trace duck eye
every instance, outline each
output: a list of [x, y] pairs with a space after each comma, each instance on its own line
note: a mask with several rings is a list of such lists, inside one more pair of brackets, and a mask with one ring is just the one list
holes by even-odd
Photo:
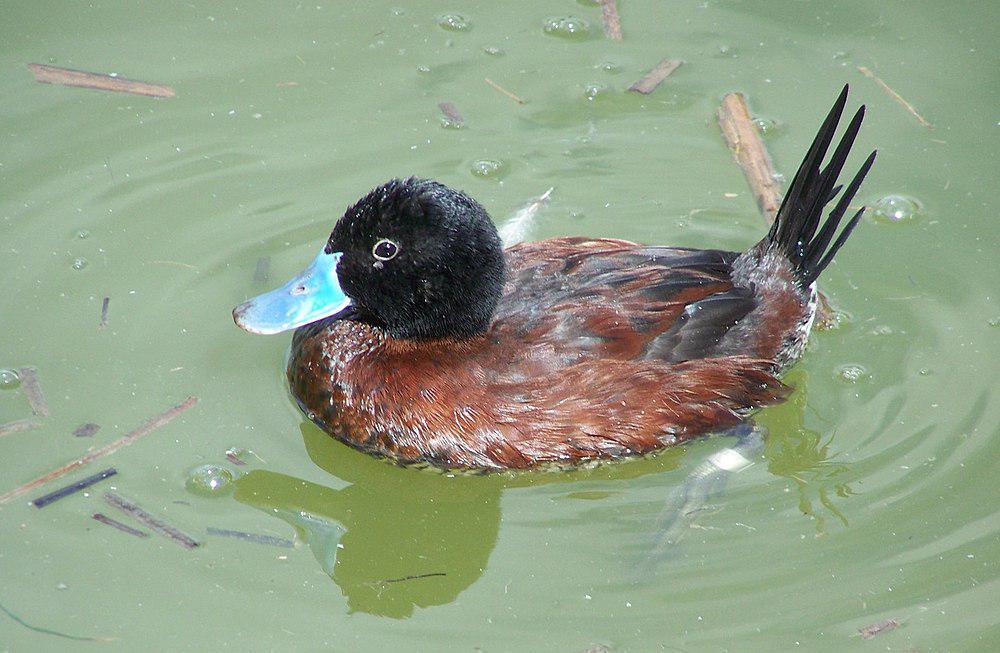
[[372, 253], [375, 258], [381, 261], [387, 261], [392, 259], [398, 254], [399, 248], [396, 242], [389, 239], [381, 239], [373, 245]]

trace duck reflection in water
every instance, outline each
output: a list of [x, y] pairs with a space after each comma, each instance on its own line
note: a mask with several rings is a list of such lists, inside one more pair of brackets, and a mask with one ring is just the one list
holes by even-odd
[[415, 608], [448, 604], [482, 575], [497, 539], [500, 520], [501, 478], [494, 476], [467, 477], [393, 467], [346, 447], [306, 422], [300, 426], [308, 455], [321, 469], [351, 484], [338, 490], [272, 471], [254, 470], [238, 480], [235, 499], [287, 521], [311, 550], [321, 567], [344, 592], [349, 610], [397, 618], [410, 617]]
[[[344, 593], [348, 610], [396, 618], [409, 618], [415, 609], [449, 604], [483, 575], [498, 538], [503, 490], [550, 484], [566, 488], [558, 494], [570, 497], [591, 485], [605, 491], [643, 476], [655, 478], [661, 500], [644, 508], [635, 503], [635, 543], [607, 554], [623, 563], [620, 573], [633, 579], [638, 570], [659, 576], [669, 571], [669, 562], [689, 545], [683, 535], [698, 527], [698, 520], [712, 513], [729, 478], [743, 468], [714, 473], [709, 484], [702, 473], [708, 460], [695, 464], [683, 479], [678, 474], [686, 449], [676, 448], [623, 464], [549, 473], [463, 476], [393, 466], [363, 454], [327, 436], [308, 421], [299, 425], [306, 450], [313, 463], [347, 485], [339, 490], [274, 471], [254, 470], [237, 481], [235, 499], [291, 524], [319, 564]], [[814, 495], [831, 514], [844, 519], [827, 494], [830, 489], [844, 499], [852, 493], [847, 483], [857, 476], [848, 464], [833, 461], [819, 434], [803, 426], [807, 395], [802, 389], [765, 420], [770, 433], [764, 450], [755, 429], [742, 428], [719, 442], [714, 458], [731, 450], [742, 451], [754, 465], [751, 469], [771, 472], [754, 485], [782, 476], [796, 482], [800, 510], [823, 532], [822, 511], [815, 510], [809, 497]], [[797, 387], [806, 388], [805, 373], [799, 372]]]

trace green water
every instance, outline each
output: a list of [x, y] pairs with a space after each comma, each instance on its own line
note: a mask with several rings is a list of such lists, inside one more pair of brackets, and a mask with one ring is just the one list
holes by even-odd
[[[1000, 557], [998, 365], [1000, 322], [996, 193], [1000, 84], [995, 5], [931, 2], [619, 2], [625, 41], [605, 40], [592, 2], [268, 2], [2, 3], [0, 15], [0, 369], [34, 365], [52, 410], [40, 428], [0, 438], [0, 494], [116, 438], [191, 394], [199, 405], [126, 449], [0, 507], [0, 604], [30, 625], [111, 642], [80, 643], [33, 631], [0, 613], [0, 650], [113, 649], [580, 651], [598, 643], [615, 650], [996, 650], [1000, 645]], [[286, 396], [281, 373], [288, 337], [250, 337], [231, 324], [230, 307], [297, 272], [312, 256], [345, 206], [392, 175], [429, 175], [477, 196], [499, 221], [551, 186], [556, 187], [533, 237], [586, 233], [654, 243], [741, 249], [760, 237], [764, 225], [715, 125], [714, 112], [724, 92], [743, 90], [757, 114], [778, 124], [766, 140], [779, 171], [790, 175], [844, 81], [870, 110], [851, 168], [874, 146], [882, 153], [861, 194], [865, 202], [900, 193], [921, 204], [912, 220], [865, 222], [822, 281], [846, 321], [818, 334], [788, 380], [799, 388], [788, 403], [760, 414], [769, 434], [763, 458], [738, 475], [654, 569], [635, 574], [663, 501], [701, 461], [733, 440], [709, 438], [646, 460], [575, 473], [459, 478], [394, 467], [347, 449], [306, 423]], [[25, 65], [35, 61], [172, 85], [178, 96], [163, 100], [35, 83]], [[158, 535], [139, 540], [89, 519], [96, 510], [139, 526], [100, 500], [110, 487], [205, 542], [191, 552]], [[232, 494], [206, 498], [184, 488], [188, 470], [210, 462], [244, 474]], [[91, 491], [36, 510], [27, 500], [111, 464], [120, 472]], [[667, 55], [688, 62], [650, 96], [623, 92], [646, 70]], [[295, 548], [280, 548], [207, 535], [208, 526], [293, 538]], [[561, 39], [542, 31], [546, 18], [572, 15], [589, 22], [590, 34]], [[856, 67], [870, 67], [935, 125], [927, 130]], [[0, 424], [31, 415], [23, 388], [0, 391]], [[461, 130], [442, 127], [438, 102], [452, 101], [466, 120]], [[902, 626], [863, 642], [856, 629], [891, 618]], [[437, 18], [459, 12], [472, 24], [466, 32], [442, 29]], [[477, 177], [473, 164], [486, 158], [504, 163], [500, 175]], [[224, 458], [234, 445], [257, 453], [238, 468]], [[486, 76], [528, 101], [521, 106], [486, 85]], [[71, 434], [86, 421], [103, 427], [89, 440]], [[259, 258], [270, 257], [270, 280], [254, 280]], [[106, 328], [98, 328], [103, 297], [110, 297]]]

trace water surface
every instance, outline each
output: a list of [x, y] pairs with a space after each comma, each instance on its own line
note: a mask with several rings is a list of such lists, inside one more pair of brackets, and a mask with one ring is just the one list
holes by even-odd
[[[0, 508], [0, 604], [32, 625], [78, 636], [116, 638], [104, 648], [576, 651], [601, 643], [617, 651], [682, 650], [993, 650], [1000, 647], [997, 360], [1000, 317], [995, 195], [1000, 97], [995, 7], [918, 2], [620, 2], [624, 42], [605, 40], [592, 2], [326, 2], [314, 3], [7, 3], [0, 25], [0, 262], [0, 369], [34, 365], [52, 410], [40, 428], [0, 438], [0, 493], [105, 444], [191, 394], [201, 402], [174, 422], [104, 460], [120, 473], [91, 491], [36, 510], [26, 496]], [[533, 237], [580, 234], [698, 247], [746, 248], [761, 236], [764, 225], [715, 125], [714, 112], [726, 91], [744, 91], [757, 115], [774, 125], [766, 140], [779, 171], [790, 175], [843, 82], [870, 111], [850, 168], [873, 146], [882, 153], [861, 194], [866, 203], [899, 194], [918, 203], [915, 215], [899, 220], [868, 218], [821, 281], [844, 318], [839, 327], [819, 333], [788, 380], [798, 388], [790, 401], [759, 415], [769, 434], [762, 458], [738, 475], [657, 567], [637, 579], [634, 570], [663, 501], [702, 460], [732, 441], [713, 437], [640, 461], [572, 473], [464, 478], [396, 468], [347, 449], [306, 423], [286, 396], [281, 369], [289, 338], [249, 337], [230, 323], [231, 306], [288, 278], [309, 261], [346, 205], [390, 176], [427, 175], [472, 193], [500, 222], [529, 198], [556, 187]], [[160, 536], [139, 540], [89, 519], [96, 510], [121, 518], [99, 498], [110, 486], [205, 542], [191, 552]], [[165, 100], [38, 84], [24, 66], [34, 61], [172, 85], [178, 96]], [[215, 463], [243, 475], [229, 494], [205, 497], [184, 487], [189, 469]], [[52, 650], [67, 643], [0, 615], [0, 650]], [[626, 88], [664, 56], [687, 62], [649, 97], [626, 92]], [[208, 526], [296, 539], [291, 550], [210, 536]], [[0, 390], [0, 424], [31, 414], [23, 388]], [[874, 70], [935, 125], [927, 130], [856, 67]], [[891, 618], [902, 626], [864, 643], [856, 629]], [[590, 30], [547, 34], [547, 19], [571, 17]], [[443, 124], [438, 102], [452, 101], [466, 121], [460, 129]], [[252, 449], [244, 467], [225, 460], [230, 447]], [[488, 77], [527, 101], [520, 105], [485, 84]], [[71, 435], [87, 421], [102, 425], [90, 439]], [[103, 297], [110, 297], [106, 328], [98, 324]]]

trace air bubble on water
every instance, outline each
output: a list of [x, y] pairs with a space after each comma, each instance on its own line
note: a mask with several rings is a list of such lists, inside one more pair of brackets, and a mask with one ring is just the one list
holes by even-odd
[[464, 16], [460, 14], [445, 14], [438, 17], [438, 25], [442, 28], [449, 31], [468, 31], [472, 26], [470, 21]]
[[80, 229], [75, 232], [75, 236], [80, 239], [85, 239], [89, 238], [91, 234], [88, 230], [84, 229]]
[[420, 65], [416, 68], [418, 72], [424, 74], [430, 73], [431, 71], [430, 67], [425, 65]]
[[766, 137], [774, 134], [779, 128], [779, 123], [775, 120], [771, 118], [758, 116], [753, 119], [753, 121], [762, 135]]
[[879, 222], [890, 223], [908, 222], [914, 219], [920, 212], [922, 208], [919, 202], [912, 198], [901, 195], [887, 195], [875, 201], [871, 206], [871, 214], [873, 219]]
[[848, 383], [854, 384], [861, 380], [868, 375], [867, 369], [859, 365], [849, 364], [839, 368], [837, 375], [840, 379]]
[[720, 44], [717, 49], [717, 56], [723, 58], [738, 58], [739, 54], [739, 49], [729, 44]]
[[617, 63], [610, 61], [603, 61], [595, 65], [595, 69], [601, 70], [610, 73], [615, 73], [620, 72], [620, 67]]
[[462, 122], [443, 116], [440, 119], [440, 124], [442, 128], [456, 130], [461, 129], [465, 126]]
[[78, 270], [83, 270], [88, 265], [88, 261], [84, 258], [80, 257], [76, 257], [72, 262], [71, 266], [72, 264], [73, 269]]
[[232, 471], [217, 465], [207, 464], [196, 467], [188, 472], [185, 485], [188, 491], [201, 496], [222, 496], [232, 491], [235, 477]]
[[1000, 317], [996, 317], [988, 320], [987, 323], [989, 326], [995, 328], [1000, 327]]
[[608, 89], [606, 86], [596, 83], [591, 83], [585, 86], [584, 95], [588, 101], [593, 101], [600, 95], [607, 93]]
[[470, 170], [473, 175], [483, 178], [498, 178], [504, 174], [506, 167], [503, 161], [491, 159], [483, 159], [473, 162]]
[[488, 46], [483, 48], [483, 52], [491, 56], [497, 57], [505, 55], [505, 51], [498, 47], [492, 46]]
[[546, 19], [543, 25], [543, 29], [546, 34], [560, 38], [578, 40], [587, 38], [589, 35], [590, 27], [588, 22], [582, 19], [572, 16], [554, 17]]
[[16, 370], [10, 369], [0, 368], [0, 390], [8, 390], [15, 389], [20, 386], [20, 378]]

